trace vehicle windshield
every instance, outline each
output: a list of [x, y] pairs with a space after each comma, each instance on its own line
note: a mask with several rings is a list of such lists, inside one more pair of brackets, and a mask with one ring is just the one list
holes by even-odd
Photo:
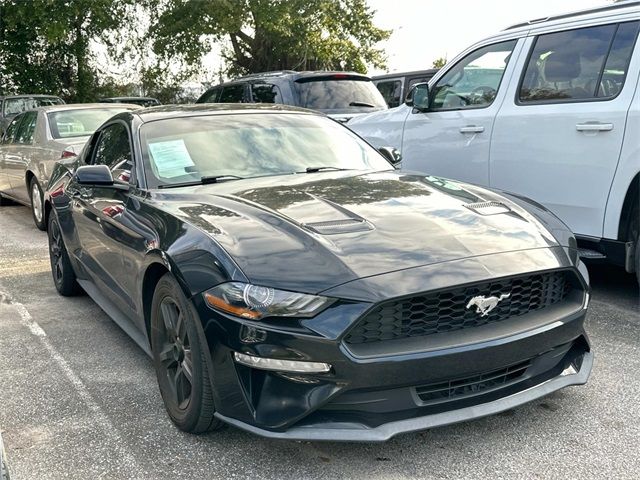
[[327, 118], [302, 114], [282, 114], [265, 113], [257, 114], [216, 115], [165, 119], [144, 124], [140, 129], [142, 151], [149, 188], [192, 182], [197, 183], [204, 177], [230, 176], [244, 178], [299, 173], [321, 169], [387, 170], [394, 168], [379, 153], [346, 128]]
[[338, 79], [322, 79], [310, 81], [306, 80], [296, 82], [296, 86], [300, 100], [300, 106], [311, 109], [320, 110], [348, 110], [368, 108], [375, 109], [386, 108], [386, 102], [374, 84], [370, 80]]
[[58, 97], [26, 97], [22, 98], [9, 98], [4, 100], [3, 115], [12, 115], [43, 106], [58, 105], [64, 104], [64, 101]]
[[86, 136], [90, 135], [101, 125], [113, 116], [124, 111], [132, 110], [130, 108], [97, 108], [93, 109], [75, 109], [56, 112], [52, 112], [47, 115], [52, 135], [54, 139]]

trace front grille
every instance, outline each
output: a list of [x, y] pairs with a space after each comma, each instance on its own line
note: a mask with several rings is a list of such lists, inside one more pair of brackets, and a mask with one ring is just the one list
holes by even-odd
[[[360, 344], [404, 338], [417, 337], [455, 331], [503, 321], [510, 318], [520, 316], [552, 305], [564, 300], [571, 290], [571, 283], [567, 276], [568, 272], [548, 272], [484, 282], [415, 296], [383, 303], [377, 306], [362, 318], [346, 337], [345, 342], [349, 344]], [[494, 309], [484, 316], [477, 312], [477, 306], [467, 306], [472, 298], [478, 296], [503, 298]]]
[[530, 359], [518, 364], [484, 373], [472, 377], [416, 387], [415, 392], [418, 398], [424, 403], [438, 403], [444, 401], [455, 400], [465, 397], [485, 393], [491, 390], [505, 386], [518, 380], [523, 378], [526, 371], [531, 366]]

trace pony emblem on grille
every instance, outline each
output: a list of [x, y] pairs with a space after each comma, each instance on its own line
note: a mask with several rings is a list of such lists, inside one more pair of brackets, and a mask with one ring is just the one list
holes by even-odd
[[496, 308], [499, 302], [510, 297], [511, 293], [502, 294], [498, 297], [494, 296], [489, 297], [481, 296], [476, 296], [471, 299], [468, 303], [466, 307], [468, 309], [475, 305], [476, 309], [476, 313], [480, 313], [482, 318], [483, 317], [487, 316], [492, 310]]

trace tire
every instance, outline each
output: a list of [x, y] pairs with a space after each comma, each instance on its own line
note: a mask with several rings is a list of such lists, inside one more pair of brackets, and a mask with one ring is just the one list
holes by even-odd
[[629, 241], [634, 242], [635, 248], [634, 256], [635, 264], [635, 270], [639, 286], [640, 288], [640, 206], [636, 206], [636, 208], [632, 211], [631, 216], [630, 224], [628, 229], [629, 235]]
[[2, 194], [0, 194], [0, 207], [5, 206], [7, 206], [13, 204], [13, 202], [9, 199], [5, 197], [2, 196]]
[[29, 194], [31, 206], [32, 217], [36, 226], [39, 230], [44, 231], [46, 228], [43, 199], [43, 192], [36, 178], [34, 176], [31, 180], [29, 190]]
[[172, 274], [167, 273], [159, 280], [154, 293], [151, 311], [151, 347], [160, 391], [168, 415], [179, 429], [189, 433], [201, 433], [219, 428], [223, 425], [214, 416], [215, 410], [207, 360], [208, 350], [204, 337], [196, 322], [200, 322], [199, 317]]
[[49, 218], [48, 230], [49, 248], [50, 263], [55, 287], [59, 294], [63, 296], [73, 296], [81, 293], [81, 288], [77, 282], [75, 273], [71, 264], [64, 242], [58, 222], [52, 211]]

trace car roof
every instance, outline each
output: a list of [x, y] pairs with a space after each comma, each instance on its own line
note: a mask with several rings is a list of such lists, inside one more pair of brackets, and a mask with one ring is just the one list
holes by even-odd
[[600, 16], [604, 14], [619, 14], [635, 12], [640, 12], [640, 1], [621, 1], [608, 5], [598, 6], [562, 14], [534, 19], [509, 26], [504, 30], [513, 30], [523, 28], [529, 28], [556, 21], [571, 21], [580, 19], [585, 16]]
[[40, 94], [22, 94], [18, 95], [10, 95], [0, 96], [0, 100], [8, 99], [21, 98], [60, 98], [60, 97], [56, 95]]
[[151, 107], [139, 109], [134, 112], [143, 122], [146, 122], [170, 118], [210, 115], [239, 114], [260, 113], [285, 113], [308, 114], [323, 116], [323, 114], [307, 109], [287, 105], [269, 104], [216, 103], [206, 103], [202, 104], [176, 105], [167, 105]]
[[373, 80], [377, 80], [390, 78], [403, 77], [413, 76], [428, 75], [433, 75], [440, 69], [434, 68], [433, 69], [417, 70], [413, 71], [393, 72], [385, 74], [372, 76], [371, 79]]
[[121, 101], [128, 100], [145, 100], [158, 101], [157, 99], [153, 97], [131, 96], [125, 96], [121, 97], [105, 97], [100, 100], [117, 100]]
[[334, 76], [340, 76], [344, 75], [349, 77], [360, 78], [364, 80], [372, 80], [367, 75], [356, 72], [348, 71], [301, 71], [283, 70], [281, 71], [272, 71], [256, 73], [245, 75], [226, 82], [221, 83], [210, 88], [214, 88], [238, 82], [244, 82], [253, 80], [272, 79], [282, 79], [295, 81], [299, 79], [310, 79], [315, 77], [320, 78]]
[[38, 107], [32, 110], [48, 112], [53, 112], [88, 109], [119, 109], [126, 108], [137, 109], [142, 108], [138, 105], [134, 104], [126, 104], [122, 103], [118, 104], [108, 103], [84, 103], [80, 104], [71, 104], [55, 105]]

